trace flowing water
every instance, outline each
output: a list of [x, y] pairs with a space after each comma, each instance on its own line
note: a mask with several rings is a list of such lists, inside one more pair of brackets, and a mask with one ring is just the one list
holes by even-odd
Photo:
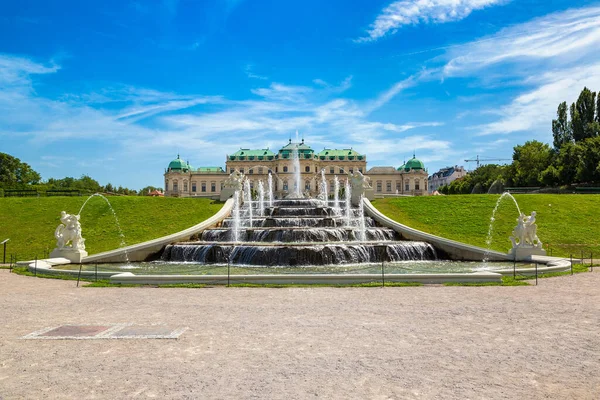
[[486, 239], [486, 251], [484, 254], [484, 258], [483, 260], [486, 264], [489, 260], [489, 256], [491, 251], [491, 247], [493, 239], [493, 228], [497, 211], [503, 199], [508, 197], [512, 200], [517, 209], [518, 215], [521, 215], [521, 211], [519, 206], [515, 198], [508, 192], [504, 192], [498, 199], [494, 208], [491, 216]]
[[[88, 202], [93, 198], [98, 197], [104, 200], [108, 206], [113, 216], [116, 226], [118, 230], [120, 242], [119, 247], [122, 248], [127, 246], [125, 239], [125, 236], [123, 232], [117, 215], [110, 202], [106, 197], [99, 193], [95, 193], [87, 198], [86, 200], [79, 210], [78, 215], [81, 215]], [[126, 263], [130, 265], [129, 256], [126, 250], [125, 252]]]
[[259, 181], [258, 198], [258, 215], [262, 217], [263, 215], [264, 217], [265, 209], [264, 200], [265, 195], [264, 190], [264, 186], [262, 181], [263, 180]]
[[268, 177], [268, 193], [269, 199], [268, 197], [269, 203], [269, 207], [273, 207], [274, 198], [273, 185], [273, 178], [271, 172], [269, 172]]
[[168, 245], [162, 255], [162, 261], [199, 263], [205, 265], [228, 264], [242, 266], [290, 267], [297, 266], [355, 265], [410, 260], [435, 260], [437, 256], [434, 248], [429, 243], [399, 240], [398, 234], [391, 229], [378, 226], [370, 217], [365, 216], [362, 207], [345, 209], [343, 215], [338, 213], [331, 207], [316, 199], [294, 199], [274, 200], [273, 206], [265, 207], [263, 216], [252, 217], [253, 202], [246, 200], [241, 208], [238, 201], [239, 195], [236, 191], [232, 217], [224, 220], [221, 227], [205, 230], [198, 241]]
[[250, 182], [247, 178], [244, 181], [244, 203], [247, 217], [246, 219], [247, 225], [248, 223], [251, 228], [253, 225], [253, 214], [252, 195], [251, 191]]

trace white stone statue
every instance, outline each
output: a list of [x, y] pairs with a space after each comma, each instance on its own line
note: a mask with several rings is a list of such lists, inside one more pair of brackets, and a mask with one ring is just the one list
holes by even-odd
[[537, 235], [536, 213], [534, 210], [530, 216], [527, 216], [521, 213], [517, 220], [517, 225], [514, 229], [510, 238], [514, 248], [517, 247], [525, 247], [542, 248], [542, 244]]
[[68, 214], [62, 210], [60, 219], [61, 223], [55, 230], [55, 237], [57, 240], [57, 249], [70, 249], [85, 250], [85, 239], [82, 238], [81, 233], [82, 233], [81, 226], [79, 222], [80, 216], [78, 215]]
[[370, 178], [363, 175], [360, 171], [356, 171], [356, 172], [348, 174], [348, 178], [350, 182], [351, 188], [351, 202], [353, 206], [358, 206], [360, 202], [363, 195], [371, 200], [373, 191], [370, 182]]
[[517, 256], [517, 258], [522, 258], [529, 255], [545, 255], [542, 244], [537, 235], [536, 213], [534, 210], [529, 217], [522, 213], [521, 213], [517, 219], [517, 225], [512, 232], [512, 236], [509, 237], [513, 246], [511, 253]]
[[236, 169], [229, 176], [224, 182], [224, 188], [228, 189], [232, 189], [236, 191], [242, 190], [242, 183], [244, 178], [244, 174], [243, 174]]

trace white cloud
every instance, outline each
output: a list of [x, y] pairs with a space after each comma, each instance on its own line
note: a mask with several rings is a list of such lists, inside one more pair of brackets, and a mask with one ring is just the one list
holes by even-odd
[[571, 64], [579, 64], [590, 56], [597, 57], [597, 50], [600, 46], [600, 7], [590, 7], [551, 14], [516, 26], [504, 29], [492, 36], [456, 47], [449, 51], [448, 56], [452, 59], [444, 66], [444, 76], [468, 76], [480, 70], [501, 64], [517, 64], [515, 69], [502, 69], [503, 74], [518, 74], [522, 71], [530, 72], [529, 63], [544, 62], [546, 67], [559, 67]]
[[506, 3], [506, 0], [403, 0], [393, 2], [380, 13], [367, 31], [367, 35], [356, 40], [356, 42], [367, 42], [374, 41], [387, 35], [396, 33], [402, 26], [409, 25], [415, 25], [421, 23], [444, 23], [464, 19], [474, 11], [492, 6]]
[[530, 79], [529, 83], [535, 83], [537, 87], [518, 96], [499, 110], [501, 118], [496, 121], [483, 125], [474, 128], [479, 135], [502, 134], [517, 132], [527, 132], [549, 137], [551, 130], [551, 120], [556, 117], [556, 112], [558, 104], [564, 101], [571, 102], [575, 101], [583, 87], [600, 88], [600, 61], [584, 67], [578, 67], [545, 73], [536, 78]]

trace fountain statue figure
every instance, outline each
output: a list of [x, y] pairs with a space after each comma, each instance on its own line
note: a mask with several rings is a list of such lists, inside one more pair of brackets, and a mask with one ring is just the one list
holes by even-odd
[[545, 255], [542, 244], [537, 235], [536, 213], [534, 210], [529, 217], [522, 213], [521, 212], [517, 220], [517, 226], [513, 229], [512, 234], [509, 238], [511, 241], [513, 246], [510, 253], [514, 255], [518, 258], [522, 258], [526, 256], [535, 255]]
[[360, 171], [356, 171], [348, 174], [351, 185], [352, 190], [351, 195], [351, 202], [353, 206], [358, 206], [362, 199], [362, 197], [369, 197], [367, 192], [372, 192], [372, 188], [370, 184], [370, 178], [364, 176]]
[[87, 256], [87, 252], [85, 250], [85, 239], [82, 238], [82, 232], [80, 222], [79, 223], [80, 215], [68, 214], [62, 210], [60, 219], [61, 223], [55, 230], [55, 237], [57, 241], [56, 249], [51, 254], [51, 258], [59, 257], [63, 257], [75, 262], [80, 262], [83, 257]]
[[240, 171], [236, 169], [229, 176], [223, 183], [223, 188], [220, 195], [220, 200], [225, 201], [233, 196], [236, 191], [242, 191], [242, 183], [244, 179], [244, 175]]

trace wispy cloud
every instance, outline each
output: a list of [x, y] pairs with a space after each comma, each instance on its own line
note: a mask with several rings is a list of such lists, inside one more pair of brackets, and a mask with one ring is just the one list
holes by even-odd
[[475, 78], [481, 86], [493, 88], [511, 85], [519, 93], [504, 106], [479, 110], [479, 114], [497, 117], [491, 122], [470, 127], [478, 135], [507, 134], [515, 132], [526, 132], [543, 140], [549, 138], [550, 122], [555, 116], [557, 105], [563, 101], [574, 101], [583, 87], [600, 88], [600, 7], [588, 7], [555, 13], [503, 30], [494, 35], [453, 48], [446, 54], [447, 62], [442, 69], [442, 78], [465, 77]]
[[[587, 57], [596, 54], [600, 41], [600, 7], [575, 9], [548, 15], [510, 28], [504, 29], [492, 36], [475, 41], [453, 49], [448, 52], [450, 60], [444, 67], [444, 76], [464, 76], [495, 65], [503, 64], [518, 63], [517, 74], [529, 62], [537, 62], [542, 61], [553, 67], [558, 67], [575, 63], [579, 63]], [[512, 72], [503, 68], [503, 74]]]
[[247, 77], [253, 79], [264, 80], [268, 80], [268, 76], [260, 75], [254, 72], [254, 65], [252, 64], [246, 64], [244, 68], [244, 71]]
[[474, 11], [496, 5], [507, 3], [507, 0], [403, 0], [396, 1], [384, 8], [367, 30], [367, 35], [355, 40], [357, 42], [370, 42], [381, 38], [387, 35], [394, 34], [402, 27], [406, 25], [415, 25], [421, 23], [444, 23], [461, 20], [468, 16]]

